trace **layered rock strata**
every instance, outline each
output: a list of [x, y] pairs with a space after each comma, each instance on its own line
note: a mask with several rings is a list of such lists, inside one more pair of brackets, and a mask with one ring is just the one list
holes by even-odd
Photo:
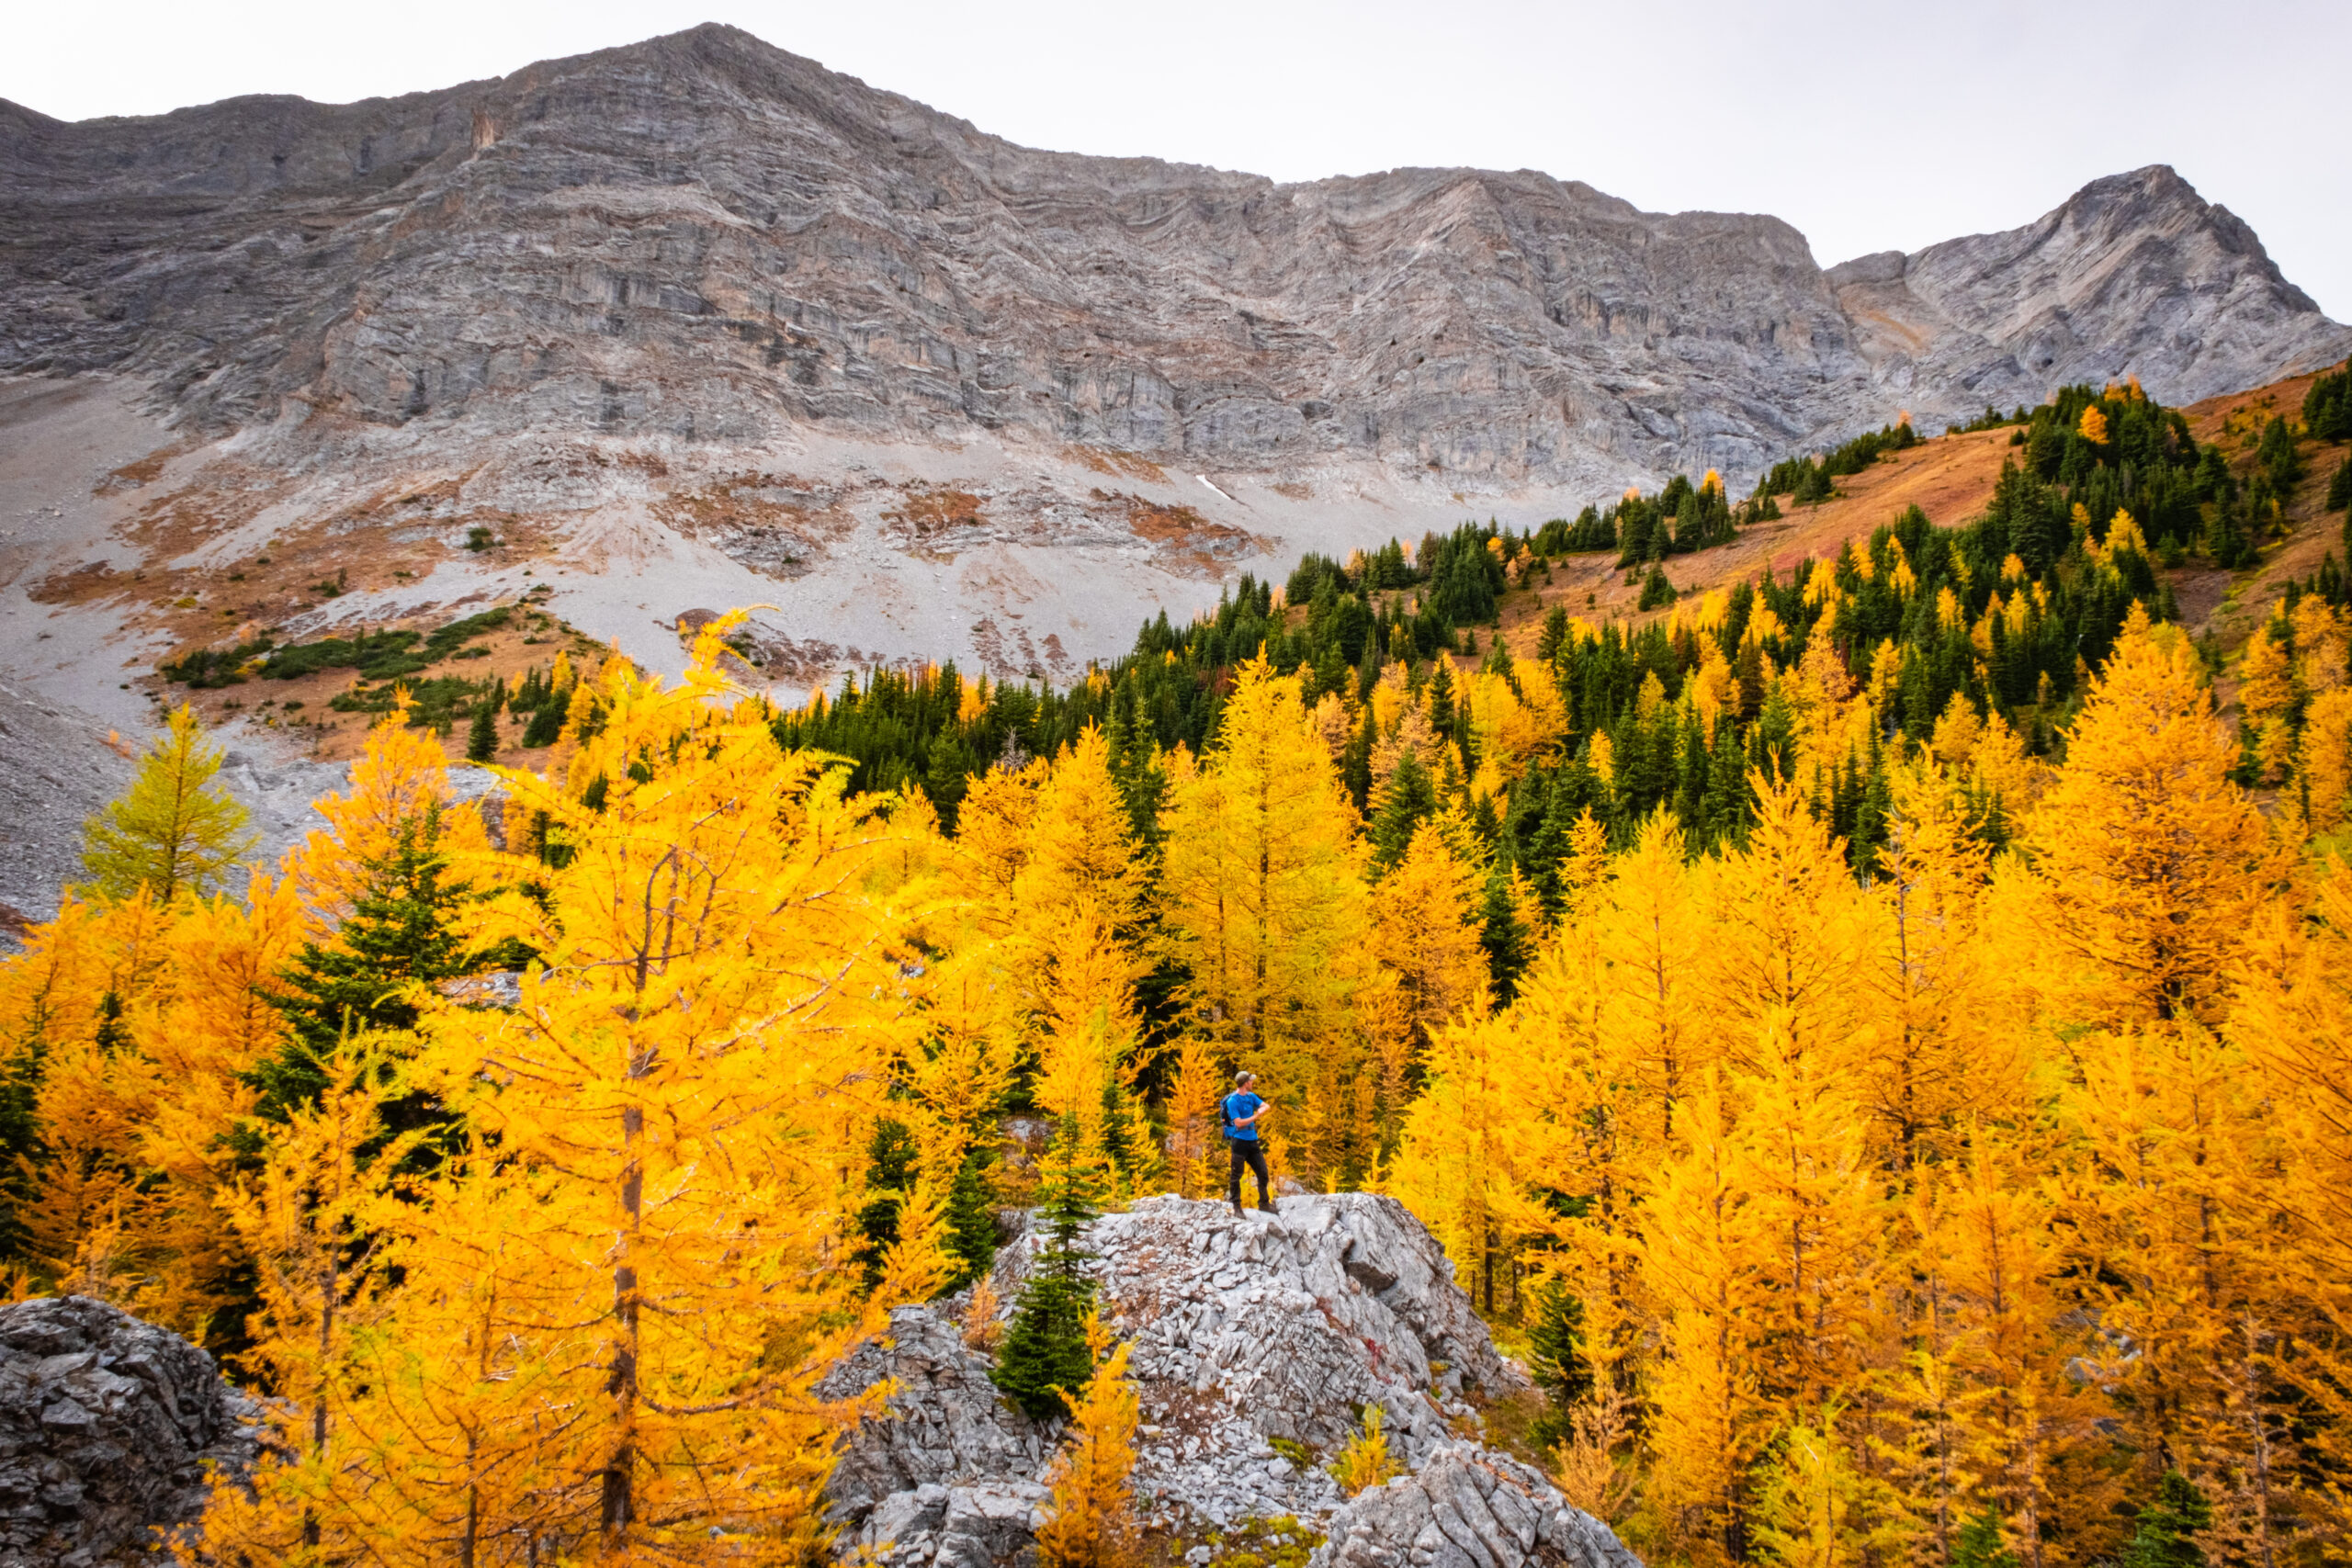
[[1796, 446], [1890, 416], [1897, 399], [1928, 416], [2050, 375], [2142, 375], [2156, 396], [2180, 402], [2343, 350], [2346, 335], [2279, 276], [2246, 227], [2161, 168], [2098, 182], [2030, 229], [1823, 272], [1799, 232], [1768, 215], [1645, 212], [1580, 183], [1524, 170], [1410, 169], [1295, 184], [1143, 158], [1099, 158], [1028, 150], [724, 27], [711, 26], [452, 87], [345, 106], [249, 96], [155, 117], [65, 124], [0, 104], [0, 371], [132, 371], [199, 425], [324, 418], [312, 448], [346, 421], [381, 431], [464, 423], [476, 442], [563, 433], [762, 448], [796, 425], [922, 442], [1009, 432], [1047, 448], [1076, 442], [1209, 468], [1261, 469], [1339, 458], [1516, 481], [1584, 481], [1684, 466], [1746, 474]]

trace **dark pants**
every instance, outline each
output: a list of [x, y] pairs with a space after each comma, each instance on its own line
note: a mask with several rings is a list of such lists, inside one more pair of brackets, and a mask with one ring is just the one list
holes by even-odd
[[1258, 1194], [1258, 1205], [1261, 1210], [1269, 1208], [1269, 1169], [1261, 1145], [1258, 1140], [1230, 1139], [1231, 1159], [1227, 1198], [1238, 1213], [1241, 1206], [1241, 1179], [1245, 1165], [1255, 1174]]

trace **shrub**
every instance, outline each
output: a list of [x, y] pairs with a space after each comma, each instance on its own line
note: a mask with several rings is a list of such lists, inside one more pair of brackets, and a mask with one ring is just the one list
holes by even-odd
[[1329, 1469], [1344, 1495], [1352, 1497], [1401, 1473], [1403, 1468], [1391, 1457], [1382, 1426], [1384, 1410], [1375, 1404], [1365, 1410], [1363, 1431], [1350, 1439]]

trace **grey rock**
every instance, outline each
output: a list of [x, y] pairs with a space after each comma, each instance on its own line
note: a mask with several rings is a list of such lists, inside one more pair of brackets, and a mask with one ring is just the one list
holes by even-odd
[[1460, 1444], [1436, 1449], [1417, 1472], [1368, 1490], [1333, 1512], [1327, 1525], [1327, 1540], [1309, 1558], [1309, 1568], [1516, 1568], [1533, 1562], [1574, 1564], [1574, 1568], [1642, 1568], [1638, 1561], [1602, 1523], [1570, 1506], [1539, 1472], [1515, 1460], [1473, 1445]]
[[[1645, 212], [1581, 183], [1533, 173], [1418, 168], [1296, 184], [1141, 158], [1095, 158], [1028, 150], [718, 25], [440, 90], [341, 106], [251, 96], [153, 117], [62, 123], [10, 104], [0, 113], [0, 372], [129, 372], [196, 425], [223, 429], [291, 415], [317, 426], [298, 446], [316, 458], [341, 425], [463, 427], [475, 444], [560, 432], [750, 446], [803, 425], [922, 441], [983, 431], [1097, 445], [1196, 466], [1252, 470], [1337, 457], [1487, 478], [1583, 481], [1707, 464], [1746, 475], [1800, 444], [1887, 417], [1897, 395], [1957, 408], [1985, 387], [2137, 367], [2159, 397], [2342, 350], [2347, 335], [2278, 277], [2249, 230], [2163, 169], [2098, 182], [2030, 229], [1823, 272], [1798, 231], [1769, 215]], [[788, 547], [737, 516], [712, 539], [775, 569], [825, 547], [812, 536]]]
[[259, 1407], [222, 1382], [209, 1356], [186, 1340], [96, 1301], [72, 1296], [39, 1299], [0, 1307], [0, 1566], [14, 1568], [55, 1564], [82, 1568], [164, 1561], [162, 1539], [199, 1516], [214, 1476], [232, 1483], [248, 1472], [259, 1450]]
[[880, 1539], [891, 1539], [903, 1526], [910, 1505], [898, 1500], [919, 1492], [944, 1500], [944, 1485], [1035, 1473], [1049, 1449], [1029, 1422], [1004, 1405], [988, 1377], [990, 1362], [967, 1348], [955, 1326], [925, 1308], [909, 1306], [892, 1311], [888, 1334], [856, 1349], [820, 1381], [816, 1393], [827, 1400], [850, 1399], [888, 1380], [894, 1388], [884, 1414], [861, 1423], [850, 1435], [828, 1489], [829, 1511], [836, 1518], [863, 1524], [872, 1515], [889, 1521]]
[[[1535, 1472], [1458, 1435], [1476, 1427], [1473, 1407], [1437, 1390], [1508, 1393], [1525, 1387], [1524, 1374], [1497, 1353], [1433, 1237], [1395, 1200], [1365, 1194], [1287, 1196], [1275, 1214], [1236, 1219], [1223, 1204], [1159, 1196], [1092, 1222], [1083, 1239], [1103, 1313], [1129, 1344], [1139, 1411], [1135, 1490], [1143, 1517], [1181, 1541], [1246, 1518], [1283, 1515], [1330, 1522], [1334, 1540], [1361, 1558], [1374, 1540], [1430, 1542], [1414, 1561], [1515, 1568], [1583, 1550], [1582, 1568], [1638, 1568], [1607, 1530], [1566, 1507]], [[828, 1497], [844, 1543], [899, 1564], [1006, 1562], [1027, 1547], [1060, 1433], [1011, 1414], [986, 1382], [987, 1360], [967, 1349], [949, 1316], [968, 1311], [969, 1297], [893, 1312], [887, 1338], [852, 1354], [819, 1389], [835, 1399], [894, 1380], [889, 1407], [848, 1435]], [[1375, 1495], [1346, 1503], [1322, 1462], [1355, 1432], [1361, 1408], [1377, 1404], [1408, 1476]], [[1038, 1241], [1030, 1215], [1019, 1213], [991, 1283], [1009, 1315], [1035, 1261]], [[1272, 1439], [1307, 1444], [1317, 1462], [1299, 1465]]]
[[2352, 333], [2324, 317], [2308, 296], [2283, 277], [2251, 229], [2226, 208], [2207, 202], [2169, 166], [2155, 165], [2094, 181], [2036, 222], [2005, 232], [1951, 240], [1913, 254], [1882, 253], [1842, 264], [1828, 273], [1876, 385], [1938, 420], [1973, 414], [1984, 406], [2038, 402], [2054, 386], [2079, 381], [2100, 383], [2136, 373], [2151, 392], [2167, 402], [2188, 403], [2344, 358]]

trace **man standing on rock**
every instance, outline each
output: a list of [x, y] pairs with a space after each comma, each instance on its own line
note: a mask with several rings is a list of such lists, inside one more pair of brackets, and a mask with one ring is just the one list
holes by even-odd
[[1260, 1211], [1270, 1213], [1276, 1213], [1269, 1199], [1269, 1169], [1256, 1125], [1271, 1108], [1254, 1090], [1254, 1074], [1245, 1071], [1237, 1074], [1235, 1091], [1224, 1099], [1221, 1111], [1225, 1135], [1230, 1144], [1231, 1155], [1228, 1197], [1237, 1218], [1244, 1214], [1240, 1196], [1242, 1173], [1246, 1165], [1255, 1174]]

